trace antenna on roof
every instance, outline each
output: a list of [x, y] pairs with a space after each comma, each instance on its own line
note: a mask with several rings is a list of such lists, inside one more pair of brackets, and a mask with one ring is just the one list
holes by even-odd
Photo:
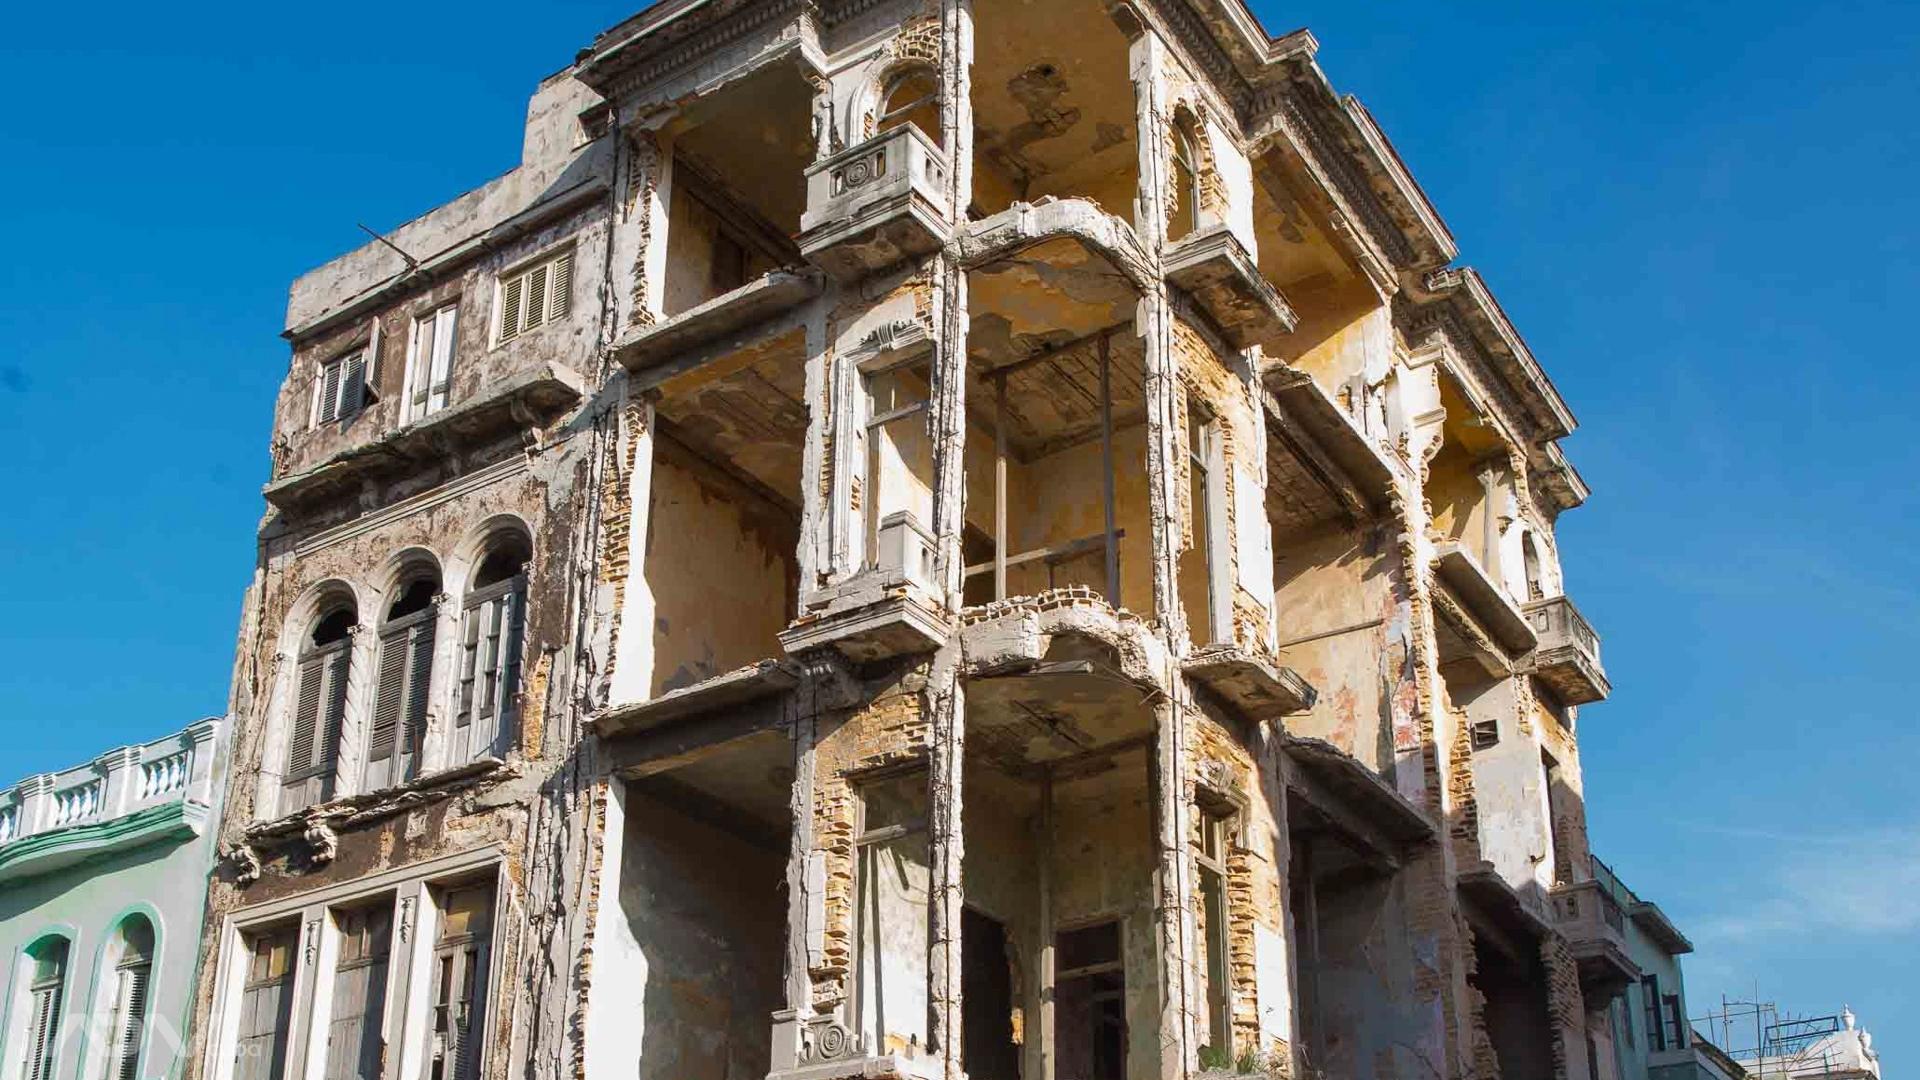
[[421, 265], [416, 259], [393, 243], [381, 234], [361, 223], [357, 223], [358, 227], [379, 242], [397, 253], [406, 261], [409, 272], [417, 271]]

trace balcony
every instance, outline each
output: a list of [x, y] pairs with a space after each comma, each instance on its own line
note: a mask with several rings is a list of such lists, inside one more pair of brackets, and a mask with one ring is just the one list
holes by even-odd
[[1591, 1000], [1612, 998], [1641, 977], [1641, 971], [1629, 957], [1626, 945], [1626, 915], [1620, 904], [1596, 879], [1555, 886], [1549, 897], [1555, 926], [1566, 939], [1577, 963], [1583, 991]]
[[787, 653], [796, 656], [831, 646], [857, 663], [934, 650], [945, 640], [950, 628], [938, 581], [934, 538], [910, 513], [898, 512], [882, 520], [877, 531], [875, 564], [837, 587], [817, 593], [797, 620], [778, 636]]
[[1298, 322], [1294, 312], [1271, 284], [1262, 276], [1251, 255], [1227, 227], [1217, 226], [1184, 238], [1166, 252], [1164, 268], [1168, 282], [1192, 296], [1234, 348], [1244, 349], [1257, 345], [1276, 350]]
[[803, 254], [836, 278], [848, 281], [939, 249], [949, 234], [952, 211], [948, 188], [949, 173], [945, 155], [919, 128], [907, 123], [818, 162], [806, 169], [807, 208], [801, 219], [800, 247]]
[[1580, 705], [1605, 700], [1610, 694], [1610, 686], [1600, 662], [1600, 645], [1598, 637], [1570, 600], [1563, 596], [1533, 601], [1524, 606], [1525, 616], [1538, 638], [1538, 645], [1526, 665], [1529, 672], [1550, 686], [1566, 705]]
[[209, 719], [153, 743], [117, 748], [89, 763], [57, 773], [36, 775], [0, 792], [0, 883], [56, 870], [105, 853], [145, 844], [157, 839], [197, 835], [204, 826], [212, 796], [213, 741], [220, 721]]

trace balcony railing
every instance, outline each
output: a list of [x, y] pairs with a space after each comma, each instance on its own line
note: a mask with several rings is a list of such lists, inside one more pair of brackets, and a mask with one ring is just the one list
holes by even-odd
[[1628, 957], [1626, 939], [1626, 915], [1620, 904], [1599, 880], [1588, 880], [1556, 886], [1549, 895], [1555, 926], [1567, 940], [1577, 962], [1583, 986], [1599, 991], [1603, 997], [1617, 994], [1640, 976], [1640, 970]]
[[947, 157], [931, 139], [910, 123], [880, 134], [810, 166], [807, 171], [807, 209], [801, 220], [800, 249], [808, 258], [839, 279], [854, 279], [912, 257], [938, 250], [948, 234], [952, 214]]
[[1564, 703], [1576, 705], [1603, 700], [1610, 694], [1610, 686], [1601, 663], [1600, 642], [1597, 634], [1568, 598], [1561, 596], [1528, 602], [1523, 609], [1540, 642], [1528, 663], [1529, 671], [1553, 688]]
[[213, 740], [219, 721], [208, 719], [167, 737], [145, 744], [118, 748], [86, 764], [59, 772], [36, 775], [0, 792], [0, 846], [65, 829], [101, 823], [181, 800], [209, 804], [212, 793]]

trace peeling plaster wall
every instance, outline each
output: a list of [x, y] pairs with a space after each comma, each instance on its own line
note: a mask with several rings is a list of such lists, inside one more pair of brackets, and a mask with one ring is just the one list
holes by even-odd
[[629, 790], [621, 861], [625, 872], [619, 888], [619, 908], [638, 947], [637, 968], [620, 974], [639, 994], [608, 1004], [619, 1009], [639, 1046], [639, 1080], [759, 1080], [769, 1069], [766, 1022], [782, 999], [780, 965], [784, 902], [776, 885], [784, 874], [784, 853], [759, 847], [656, 797]]
[[1308, 680], [1319, 693], [1313, 709], [1287, 720], [1289, 732], [1326, 740], [1383, 774], [1392, 767], [1395, 705], [1409, 691], [1405, 648], [1392, 633], [1399, 607], [1398, 559], [1381, 530], [1353, 531], [1335, 524], [1284, 545], [1280, 557], [1280, 584], [1275, 595], [1282, 641], [1312, 638], [1280, 649], [1281, 659]]
[[791, 599], [798, 584], [791, 559], [798, 539], [779, 512], [731, 488], [704, 479], [688, 469], [662, 459], [653, 467], [645, 572], [654, 599], [652, 697], [783, 653], [776, 636], [788, 624]]

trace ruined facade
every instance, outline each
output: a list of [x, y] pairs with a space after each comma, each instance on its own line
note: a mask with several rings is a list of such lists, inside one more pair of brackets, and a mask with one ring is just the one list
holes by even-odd
[[235, 773], [209, 905], [194, 1077], [344, 1077], [1137, 1079], [1209, 1072], [1344, 1077], [1609, 1076], [1609, 1004], [1638, 974], [1604, 921], [1590, 920], [1576, 710], [1607, 695], [1595, 637], [1564, 594], [1554, 524], [1586, 491], [1557, 446], [1573, 417], [1365, 109], [1332, 91], [1306, 31], [1271, 39], [1235, 0], [667, 0], [605, 32], [533, 95], [519, 168], [295, 282], [266, 516], [234, 673]]

